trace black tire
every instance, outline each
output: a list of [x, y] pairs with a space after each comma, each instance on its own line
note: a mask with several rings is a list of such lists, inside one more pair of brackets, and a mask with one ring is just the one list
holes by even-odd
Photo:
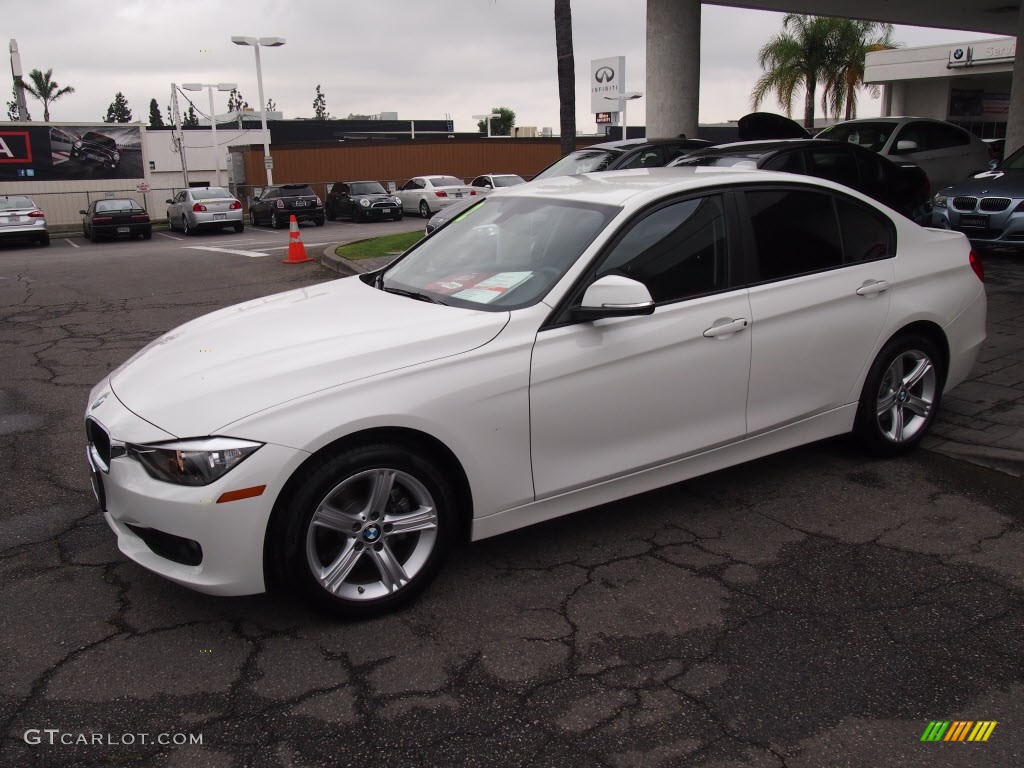
[[881, 456], [895, 456], [910, 451], [922, 440], [930, 427], [939, 408], [946, 375], [946, 362], [941, 351], [932, 340], [919, 333], [903, 333], [889, 341], [878, 354], [866, 378], [855, 421], [854, 433], [869, 452]]
[[271, 227], [274, 229], [281, 229], [283, 225], [277, 214], [271, 214]]
[[432, 216], [429, 206], [425, 200], [422, 200], [419, 205], [419, 211], [421, 218], [428, 219]]
[[[292, 492], [277, 502], [267, 533], [268, 563], [280, 584], [298, 592], [319, 609], [343, 618], [362, 618], [388, 612], [415, 599], [436, 576], [455, 537], [457, 525], [455, 495], [441, 471], [408, 447], [384, 442], [351, 448], [316, 460], [303, 470]], [[382, 496], [380, 508], [365, 514], [374, 478], [386, 479], [385, 471], [395, 473], [389, 492]], [[337, 529], [312, 524], [317, 508], [331, 496], [339, 524]], [[389, 527], [411, 518], [421, 509], [423, 529], [405, 533], [388, 532]], [[325, 583], [331, 566], [338, 566], [347, 552], [349, 569], [329, 590]], [[400, 564], [408, 580], [384, 571], [387, 562]]]
[[337, 217], [337, 212], [333, 209], [328, 207], [325, 211], [325, 215], [327, 220], [331, 221], [335, 221]]
[[398, 221], [402, 221], [403, 217], [403, 214], [399, 213], [393, 217], [393, 220], [397, 222]]
[[99, 237], [93, 229], [88, 230], [88, 239], [93, 243], [99, 242]]
[[362, 223], [363, 219], [361, 212], [357, 207], [353, 207], [351, 213], [351, 219], [352, 223]]
[[252, 226], [257, 226], [259, 222], [258, 222], [255, 211], [251, 208], [249, 214], [250, 218], [250, 222]]
[[44, 233], [37, 239], [37, 243], [41, 246], [46, 247], [50, 245], [50, 238], [48, 233]]
[[152, 238], [152, 230], [150, 229], [146, 230], [142, 235], [143, 240], [151, 240]]
[[317, 217], [313, 219], [313, 222], [316, 227], [320, 227], [325, 225], [325, 219], [322, 215], [321, 217]]
[[182, 225], [182, 231], [185, 236], [190, 236], [195, 234], [194, 230], [190, 227], [186, 216], [182, 215], [181, 221]]
[[237, 221], [233, 225], [234, 232], [238, 233], [242, 233], [244, 230], [244, 221]]

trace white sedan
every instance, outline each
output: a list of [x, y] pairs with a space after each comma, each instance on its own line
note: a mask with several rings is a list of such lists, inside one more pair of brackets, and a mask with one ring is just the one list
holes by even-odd
[[396, 191], [405, 213], [418, 213], [423, 219], [428, 219], [439, 210], [465, 198], [477, 195], [477, 190], [456, 177], [440, 175], [430, 175], [411, 178]]
[[831, 436], [852, 432], [874, 454], [895, 455], [914, 447], [928, 430], [945, 391], [967, 377], [985, 337], [986, 299], [981, 266], [961, 233], [923, 229], [860, 194], [828, 181], [773, 172], [678, 168], [607, 172], [527, 183], [487, 198], [381, 270], [246, 302], [194, 320], [156, 339], [92, 389], [86, 412], [89, 463], [97, 498], [124, 555], [178, 584], [221, 595], [246, 595], [279, 585], [343, 616], [369, 616], [407, 602], [427, 587], [457, 537], [485, 538]]

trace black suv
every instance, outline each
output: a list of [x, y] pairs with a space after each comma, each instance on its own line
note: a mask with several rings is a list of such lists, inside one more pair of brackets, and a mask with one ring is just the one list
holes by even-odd
[[568, 154], [558, 160], [533, 177], [533, 181], [554, 177], [601, 171], [648, 167], [663, 167], [676, 158], [697, 149], [705, 148], [713, 144], [709, 141], [698, 139], [675, 138], [671, 139], [634, 139], [595, 144]]
[[387, 192], [378, 181], [353, 181], [351, 182], [338, 182], [333, 185], [326, 199], [326, 217], [332, 221], [341, 216], [346, 216], [357, 222], [368, 219], [381, 219], [387, 217], [397, 221], [402, 219], [403, 211], [401, 201], [395, 196]]
[[81, 159], [114, 169], [119, 165], [120, 155], [117, 150], [117, 145], [115, 140], [105, 135], [89, 131], [71, 144], [70, 159]]
[[274, 229], [288, 227], [291, 215], [295, 216], [298, 222], [311, 221], [317, 226], [322, 226], [325, 222], [325, 213], [322, 201], [308, 184], [285, 184], [266, 188], [250, 207], [249, 213], [251, 225], [256, 225], [268, 221]]

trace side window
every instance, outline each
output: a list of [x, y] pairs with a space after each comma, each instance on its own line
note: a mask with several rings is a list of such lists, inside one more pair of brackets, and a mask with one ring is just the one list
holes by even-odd
[[415, 180], [408, 180], [400, 189], [403, 191], [405, 191], [417, 189], [417, 186], [415, 184]]
[[809, 175], [830, 180], [848, 186], [856, 188], [858, 184], [858, 174], [856, 164], [851, 154], [843, 149], [827, 148], [829, 149], [813, 149], [809, 150], [810, 166]]
[[759, 281], [778, 280], [840, 266], [843, 262], [839, 231], [831, 196], [810, 190], [787, 189], [782, 190], [748, 191], [745, 196], [756, 247]]
[[661, 147], [650, 147], [639, 151], [622, 164], [617, 167], [620, 169], [624, 169], [646, 167], [661, 167], [665, 165], [666, 161], [665, 155]]
[[846, 263], [852, 263], [889, 258], [895, 255], [896, 237], [895, 228], [891, 221], [884, 215], [863, 205], [838, 197], [836, 202]]
[[339, 195], [343, 196], [347, 196], [349, 193], [349, 188], [347, 184], [340, 183], [336, 185]]
[[969, 135], [958, 127], [937, 122], [927, 122], [921, 121], [907, 124], [900, 132], [897, 137], [897, 141], [908, 140], [917, 142], [919, 152], [943, 149], [967, 145], [970, 140]]
[[783, 153], [773, 158], [764, 164], [764, 169], [769, 170], [799, 174], [803, 175], [807, 174], [806, 165], [802, 152], [797, 151]]
[[471, 186], [478, 187], [482, 187], [486, 186], [487, 178], [482, 176], [476, 178], [471, 182]]
[[618, 242], [600, 266], [596, 276], [621, 275], [643, 282], [657, 303], [669, 302], [720, 290], [726, 287], [728, 247], [725, 213], [721, 197], [717, 195], [672, 203], [645, 216]]

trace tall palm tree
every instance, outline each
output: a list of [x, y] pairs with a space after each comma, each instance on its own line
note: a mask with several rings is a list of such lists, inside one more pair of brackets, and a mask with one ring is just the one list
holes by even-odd
[[834, 46], [835, 56], [834, 67], [825, 79], [822, 99], [823, 109], [830, 110], [835, 117], [845, 110], [845, 120], [856, 118], [858, 89], [867, 88], [871, 96], [876, 97], [880, 94], [877, 85], [866, 86], [863, 79], [866, 53], [895, 48], [902, 45], [893, 40], [893, 26], [889, 24], [840, 19], [834, 31]]
[[43, 103], [44, 109], [43, 121], [48, 123], [50, 119], [49, 104], [63, 96], [74, 92], [75, 88], [68, 86], [61, 88], [57, 82], [52, 79], [52, 67], [44, 73], [37, 69], [30, 70], [29, 77], [31, 84], [24, 83], [25, 90]]
[[797, 89], [804, 88], [804, 127], [813, 128], [817, 82], [826, 80], [834, 69], [834, 54], [835, 20], [828, 17], [788, 14], [783, 18], [783, 31], [771, 38], [758, 52], [758, 61], [765, 73], [757, 80], [751, 95], [753, 108], [757, 111], [762, 101], [773, 92], [788, 116], [792, 115], [794, 95]]
[[574, 150], [576, 133], [575, 118], [575, 88], [574, 59], [570, 0], [554, 0], [554, 12], [560, 118], [561, 154], [565, 155]]

